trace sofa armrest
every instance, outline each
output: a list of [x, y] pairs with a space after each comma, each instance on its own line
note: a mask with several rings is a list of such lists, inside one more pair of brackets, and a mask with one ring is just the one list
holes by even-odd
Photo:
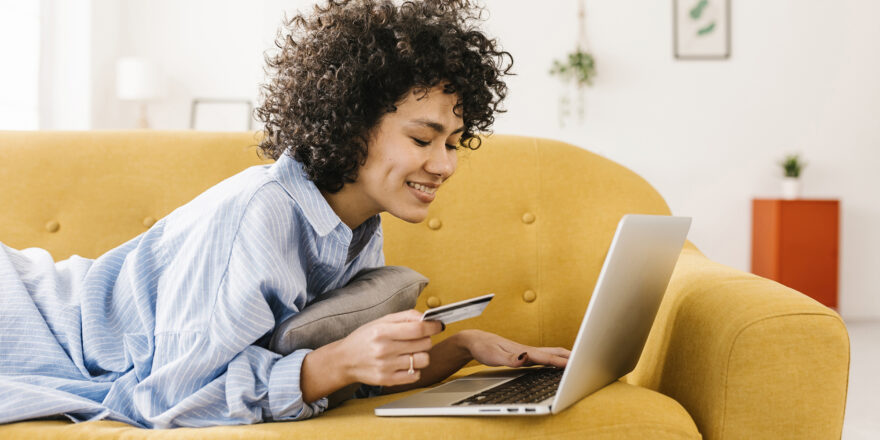
[[750, 438], [840, 438], [842, 429], [849, 370], [849, 339], [844, 323], [837, 313], [802, 294], [773, 281], [727, 267], [709, 260], [688, 242], [680, 258], [637, 368], [623, 379], [627, 382], [653, 389], [678, 400], [689, 412], [706, 439]]

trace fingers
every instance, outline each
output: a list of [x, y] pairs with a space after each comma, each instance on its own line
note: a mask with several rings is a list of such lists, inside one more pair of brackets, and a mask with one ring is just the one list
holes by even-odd
[[412, 321], [410, 322], [396, 322], [387, 329], [389, 337], [394, 340], [401, 341], [411, 340], [423, 338], [435, 335], [441, 332], [443, 328], [441, 321]]
[[410, 309], [404, 311], [386, 315], [379, 319], [386, 320], [389, 322], [401, 322], [420, 321], [421, 317], [421, 313], [414, 309]]
[[550, 353], [554, 355], [568, 359], [570, 356], [570, 350], [560, 347], [556, 347], [546, 348], [547, 347], [541, 349], [547, 351]]
[[392, 324], [394, 324], [390, 327], [385, 327], [385, 331], [390, 335], [392, 340], [408, 340], [417, 339], [434, 335], [446, 329], [444, 325], [441, 321], [421, 321], [421, 313], [413, 309], [387, 315], [377, 320]]
[[430, 334], [435, 334], [446, 329], [442, 321], [435, 320], [421, 321], [422, 313], [414, 309], [404, 311], [387, 315], [379, 319], [387, 322], [400, 323], [427, 322], [434, 326], [437, 326], [440, 330]]
[[429, 366], [430, 361], [428, 353], [422, 352], [412, 353], [412, 374], [409, 373], [410, 369], [410, 354], [401, 355], [394, 361], [394, 371], [385, 374], [385, 379], [381, 381], [381, 385], [389, 386], [412, 383], [420, 380], [421, 370]]
[[529, 364], [536, 364], [553, 366], [561, 368], [567, 366], [568, 358], [546, 350], [537, 349], [529, 351], [522, 361], [520, 365], [528, 363]]
[[406, 370], [402, 370], [394, 372], [389, 378], [388, 382], [382, 385], [389, 386], [407, 384], [417, 382], [420, 378], [421, 370], [416, 369], [413, 374], [409, 374]]
[[510, 354], [510, 360], [508, 365], [515, 367], [530, 365], [545, 365], [561, 367], [565, 367], [570, 354], [569, 350], [559, 347], [528, 347], [529, 349], [523, 352], [515, 352]]
[[[432, 347], [431, 336], [442, 331], [442, 324], [438, 321], [420, 321], [421, 314], [413, 309], [387, 315], [363, 326], [345, 338], [350, 353], [357, 358], [353, 368], [352, 376], [362, 382], [378, 385], [392, 385], [413, 383], [420, 379], [420, 370], [428, 367], [430, 361], [428, 352]], [[409, 374], [410, 366], [410, 354], [412, 354], [412, 362], [413, 374]]]
[[432, 347], [432, 343], [430, 338], [426, 337], [421, 339], [405, 341], [398, 341], [394, 343], [393, 350], [398, 354], [404, 354], [422, 352], [428, 352]]
[[[413, 359], [413, 368], [416, 370], [420, 370], [428, 367], [430, 363], [430, 358], [428, 353], [424, 352], [418, 352], [412, 353]], [[406, 355], [401, 355], [396, 363], [400, 367], [397, 369], [406, 372], [408, 372], [410, 365], [410, 354], [404, 354]]]

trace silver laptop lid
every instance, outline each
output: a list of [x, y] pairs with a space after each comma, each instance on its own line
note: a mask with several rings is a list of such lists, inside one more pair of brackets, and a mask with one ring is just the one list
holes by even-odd
[[553, 414], [558, 413], [588, 394], [624, 376], [635, 368], [652, 326], [675, 265], [683, 247], [691, 222], [690, 217], [681, 217], [627, 214], [621, 219], [602, 267], [555, 398], [551, 406]]

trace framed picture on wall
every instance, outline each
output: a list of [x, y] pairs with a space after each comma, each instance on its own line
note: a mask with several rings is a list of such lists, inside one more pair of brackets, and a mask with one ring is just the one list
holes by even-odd
[[202, 131], [248, 131], [252, 130], [253, 114], [253, 106], [250, 100], [240, 99], [197, 98], [192, 100], [190, 119], [190, 129]]
[[730, 57], [730, 4], [731, 0], [673, 0], [673, 25], [674, 55], [676, 59], [726, 59]]

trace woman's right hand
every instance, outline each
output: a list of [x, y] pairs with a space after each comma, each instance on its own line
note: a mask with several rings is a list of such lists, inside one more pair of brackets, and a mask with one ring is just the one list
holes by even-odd
[[[426, 368], [430, 362], [428, 352], [432, 346], [430, 336], [442, 332], [442, 324], [438, 321], [420, 321], [421, 313], [415, 310], [409, 310], [391, 314], [365, 324], [340, 341], [339, 348], [343, 352], [342, 360], [347, 378], [350, 383], [358, 382], [370, 385], [392, 386], [417, 382], [420, 378], [420, 370]], [[411, 353], [413, 357], [414, 374], [409, 374]]]

